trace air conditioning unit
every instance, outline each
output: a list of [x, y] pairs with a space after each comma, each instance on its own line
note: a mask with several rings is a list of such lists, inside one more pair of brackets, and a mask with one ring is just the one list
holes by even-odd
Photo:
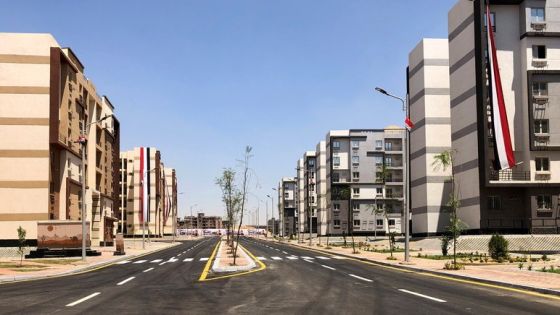
[[548, 64], [547, 59], [535, 58], [532, 61], [532, 66], [536, 68], [543, 68], [547, 66]]
[[544, 21], [532, 21], [531, 24], [531, 28], [536, 31], [542, 31], [546, 29], [546, 22]]

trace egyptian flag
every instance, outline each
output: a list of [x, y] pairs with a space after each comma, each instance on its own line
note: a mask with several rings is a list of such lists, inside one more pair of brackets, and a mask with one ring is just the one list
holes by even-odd
[[488, 68], [492, 110], [492, 120], [494, 132], [495, 144], [495, 154], [497, 158], [495, 168], [500, 170], [509, 169], [515, 166], [515, 159], [512, 147], [507, 115], [498, 63], [491, 18], [489, 7], [487, 4], [486, 13], [486, 22], [488, 41]]
[[141, 223], [145, 221], [150, 222], [149, 200], [150, 174], [150, 169], [149, 148], [140, 147], [140, 170], [139, 174], [141, 182], [140, 192], [140, 196], [139, 200], [140, 204], [139, 218]]

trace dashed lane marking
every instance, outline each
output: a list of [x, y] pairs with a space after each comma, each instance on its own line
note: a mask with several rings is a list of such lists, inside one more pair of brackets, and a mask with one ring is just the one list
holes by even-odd
[[134, 264], [140, 264], [145, 262], [148, 260], [137, 260], [139, 261], [135, 261]]
[[162, 259], [154, 259], [156, 260], [152, 260], [151, 263], [158, 263], [162, 261]]
[[200, 258], [199, 261], [208, 261], [209, 258], [207, 257], [203, 257], [205, 258]]
[[267, 260], [267, 258], [260, 256], [256, 258], [259, 260]]
[[322, 256], [316, 256], [316, 258], [324, 260], [329, 260], [330, 258]]
[[447, 301], [437, 298], [433, 297], [415, 292], [404, 289], [398, 289], [399, 291], [417, 296], [432, 300], [437, 302], [444, 303]]
[[75, 301], [66, 305], [67, 307], [71, 307], [83, 302], [92, 298], [100, 294], [100, 292], [95, 292], [85, 297]]
[[287, 255], [288, 253], [285, 251], [283, 251], [281, 252]]
[[285, 258], [288, 258], [286, 259], [292, 260], [296, 260], [299, 258], [295, 256], [289, 256]]
[[152, 266], [151, 268], [149, 268], [143, 271], [143, 273], [149, 272], [150, 271], [154, 269]]
[[186, 258], [182, 261], [186, 262], [190, 262], [193, 261], [193, 258]]
[[309, 260], [313, 260], [314, 258], [313, 257], [305, 256], [301, 256], [302, 259]]
[[358, 276], [353, 274], [349, 274], [349, 276], [353, 277], [360, 280], [368, 282], [373, 282], [373, 280]]
[[322, 267], [332, 270], [337, 270], [335, 268], [325, 265], [321, 265]]
[[272, 256], [271, 258], [274, 260], [281, 260], [283, 259], [277, 256]]
[[119, 286], [120, 286], [136, 278], [133, 276], [134, 277], [130, 277], [116, 284]]

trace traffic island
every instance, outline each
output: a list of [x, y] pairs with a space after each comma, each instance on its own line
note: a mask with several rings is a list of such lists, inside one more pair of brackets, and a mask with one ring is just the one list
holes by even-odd
[[237, 257], [235, 257], [235, 265], [234, 262], [233, 252], [236, 243], [234, 242], [232, 246], [227, 244], [226, 240], [222, 238], [215, 248], [198, 281], [205, 281], [228, 278], [243, 275], [263, 270], [267, 267], [251, 253], [241, 245], [238, 246], [237, 251]]

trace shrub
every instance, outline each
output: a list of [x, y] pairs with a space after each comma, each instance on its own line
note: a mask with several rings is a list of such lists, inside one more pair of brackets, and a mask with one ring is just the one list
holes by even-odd
[[518, 266], [519, 269], [522, 270], [524, 265], [523, 263], [519, 263]]
[[447, 257], [448, 253], [450, 239], [448, 235], [443, 235], [441, 238], [441, 247], [442, 255]]
[[530, 264], [527, 269], [530, 271], [532, 270], [532, 265]]
[[455, 264], [451, 261], [449, 261], [445, 263], [444, 268], [446, 270], [460, 270], [465, 269], [464, 265], [460, 264]]
[[397, 258], [393, 256], [389, 256], [385, 259], [390, 260], [397, 260]]
[[546, 254], [543, 254], [541, 258], [543, 261], [548, 261], [549, 259]]
[[495, 260], [502, 261], [507, 258], [508, 254], [508, 241], [502, 236], [498, 234], [494, 234], [491, 238], [488, 245], [489, 251], [490, 256]]

